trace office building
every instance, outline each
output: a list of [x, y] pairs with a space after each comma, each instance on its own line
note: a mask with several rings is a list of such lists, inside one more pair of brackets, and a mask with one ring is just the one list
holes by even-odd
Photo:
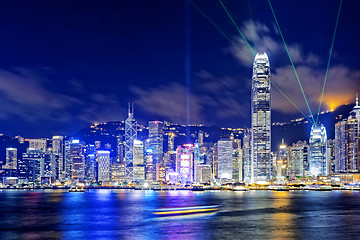
[[103, 183], [102, 184], [102, 185], [107, 184], [110, 182], [110, 151], [103, 151], [100, 150], [96, 151], [96, 160], [98, 164], [98, 181]]
[[220, 179], [227, 180], [231, 180], [233, 176], [232, 172], [233, 166], [232, 153], [233, 155], [232, 145], [233, 145], [231, 140], [229, 139], [220, 139], [218, 142], [218, 178]]
[[271, 96], [270, 92], [271, 88], [270, 73], [270, 66], [268, 57], [266, 53], [257, 53], [254, 60], [253, 67], [252, 83], [251, 102], [251, 151], [252, 171], [251, 180], [252, 182], [265, 181], [269, 181], [271, 173]]
[[309, 175], [313, 177], [329, 175], [329, 172], [327, 160], [327, 137], [326, 130], [323, 124], [318, 123], [315, 127], [315, 125], [312, 126], [310, 135], [309, 144]]
[[17, 154], [17, 148], [6, 148], [6, 164], [2, 166], [2, 169], [13, 170], [17, 170], [17, 161], [18, 163]]
[[74, 139], [71, 141], [70, 150], [71, 171], [71, 180], [74, 182], [80, 182], [84, 181], [85, 177], [85, 158], [83, 154], [83, 147], [84, 147], [83, 143], [78, 140]]
[[133, 154], [134, 142], [137, 138], [137, 123], [134, 117], [134, 107], [131, 108], [129, 103], [128, 116], [128, 117], [125, 122], [125, 177], [128, 182], [132, 181], [133, 179]]
[[194, 167], [193, 162], [193, 158], [194, 146], [191, 144], [184, 144], [183, 146], [179, 146], [176, 151], [176, 171], [178, 178], [178, 182], [182, 183], [181, 184], [181, 185], [185, 185], [192, 184], [194, 179], [194, 173], [193, 171]]
[[136, 181], [144, 181], [145, 179], [145, 173], [144, 154], [144, 146], [143, 142], [138, 140], [134, 140], [134, 145], [133, 143], [134, 148], [133, 153], [133, 180]]

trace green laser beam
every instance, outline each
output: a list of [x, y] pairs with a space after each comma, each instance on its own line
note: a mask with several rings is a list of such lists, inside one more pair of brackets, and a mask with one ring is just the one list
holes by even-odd
[[254, 56], [256, 55], [248, 42], [242, 33], [237, 25], [229, 12], [225, 6], [222, 2], [223, 1], [219, 0], [220, 3], [227, 14], [231, 20], [234, 25], [237, 29], [243, 39], [251, 51]]
[[[239, 52], [245, 56], [246, 56], [240, 48], [227, 36], [225, 32], [220, 29], [220, 27], [211, 20], [196, 4], [191, 1], [190, 2], [197, 11], [204, 17], [225, 37]], [[252, 65], [252, 60], [247, 57], [246, 58]]]
[[[226, 39], [240, 52], [242, 53], [242, 52], [230, 38], [230, 37], [227, 36], [225, 32], [221, 30], [219, 26], [212, 21], [196, 4], [191, 1], [190, 1], [194, 8], [211, 23]], [[271, 84], [273, 84], [276, 89], [295, 107], [299, 112], [303, 114], [303, 116], [307, 119], [312, 123], [313, 123], [299, 108], [287, 95], [270, 80]], [[249, 60], [251, 64], [254, 63], [250, 60]]]
[[319, 106], [316, 122], [317, 124], [319, 116], [322, 103], [323, 97], [324, 92], [327, 79], [328, 73], [329, 68], [332, 55], [335, 38], [337, 30], [339, 20], [342, 4], [342, 0], [340, 2], [340, 3], [337, 17], [334, 31], [331, 45], [330, 49], [329, 58], [327, 63], [327, 67], [324, 80]]
[[315, 123], [307, 117], [298, 107], [292, 100], [288, 97], [287, 96], [281, 89], [276, 86], [274, 82], [270, 81], [273, 86], [289, 101], [300, 113], [302, 113], [305, 118], [309, 120], [308, 121], [312, 123], [313, 124]]
[[268, 0], [268, 2], [269, 4], [273, 15], [277, 26], [283, 42], [289, 58], [293, 69], [297, 80], [299, 84], [301, 90], [306, 103], [308, 109], [310, 113], [311, 117], [313, 120], [314, 123], [315, 121], [313, 115], [308, 102], [306, 96], [299, 78], [293, 62], [290, 54], [286, 43], [281, 30], [278, 22], [274, 11], [272, 6], [270, 0]]
[[[253, 17], [251, 4], [251, 0], [248, 0], [248, 2], [250, 14], [251, 19], [254, 24], [255, 24], [253, 20]], [[256, 45], [256, 38], [255, 34], [256, 35], [255, 31], [253, 31], [253, 39], [254, 37], [253, 43], [255, 51], [255, 53], [257, 48]]]

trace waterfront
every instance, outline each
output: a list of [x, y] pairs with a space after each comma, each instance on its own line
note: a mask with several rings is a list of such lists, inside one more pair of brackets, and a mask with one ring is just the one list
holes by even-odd
[[[2, 190], [0, 194], [0, 239], [93, 239], [97, 238], [134, 239], [294, 239], [338, 238], [347, 239], [353, 238], [360, 233], [360, 227], [357, 223], [360, 219], [360, 192], [328, 192], [302, 191], [290, 192], [256, 191], [241, 192], [219, 191], [194, 192], [190, 191], [168, 191], [164, 192], [125, 190], [93, 190], [83, 193], [74, 193], [58, 190]], [[217, 204], [221, 205], [219, 212], [215, 214], [192, 215], [180, 217], [173, 217], [161, 218], [155, 217], [151, 214], [156, 208], [198, 205], [210, 205]]]

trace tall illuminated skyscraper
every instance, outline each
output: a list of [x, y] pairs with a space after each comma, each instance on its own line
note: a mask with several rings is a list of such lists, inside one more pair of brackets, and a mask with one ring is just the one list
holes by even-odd
[[[156, 166], [156, 169], [160, 169], [163, 164], [164, 166], [163, 151], [163, 129], [164, 125], [163, 122], [157, 121], [149, 121], [149, 146], [153, 151], [153, 163], [155, 168]], [[156, 172], [157, 180], [159, 174], [160, 173]]]
[[73, 139], [71, 143], [70, 148], [71, 169], [71, 180], [75, 182], [80, 182], [84, 180], [85, 176], [85, 158], [83, 154], [83, 143], [78, 140]]
[[233, 142], [229, 139], [220, 139], [218, 142], [218, 178], [220, 179], [224, 179], [231, 180], [233, 175], [232, 172], [233, 161], [232, 157], [233, 147], [232, 149]]
[[309, 172], [310, 176], [318, 176], [322, 175], [322, 176], [330, 174], [329, 173], [327, 167], [328, 166], [327, 161], [327, 136], [325, 127], [321, 124], [320, 123], [315, 126], [315, 125], [312, 126], [310, 135], [309, 144]]
[[64, 180], [65, 176], [64, 161], [64, 145], [63, 136], [53, 136], [52, 139], [52, 146], [51, 163], [51, 167], [52, 177], [53, 177], [57, 180]]
[[96, 153], [96, 159], [98, 163], [98, 181], [101, 181], [103, 184], [110, 181], [110, 151], [102, 151], [98, 150]]
[[142, 141], [136, 140], [134, 141], [133, 160], [133, 177], [134, 181], [144, 181], [145, 179], [145, 174], [144, 155], [144, 146]]
[[134, 117], [134, 107], [131, 108], [129, 103], [128, 116], [128, 117], [125, 122], [125, 178], [128, 182], [133, 180], [133, 154], [134, 142], [137, 138], [137, 123]]
[[243, 141], [243, 168], [244, 170], [243, 174], [244, 182], [249, 183], [251, 182], [251, 164], [251, 135], [250, 133], [246, 133], [244, 136]]
[[6, 165], [2, 166], [2, 169], [9, 169], [16, 170], [17, 168], [17, 148], [6, 148]]
[[266, 53], [257, 53], [255, 57], [253, 65], [252, 86], [252, 100], [251, 104], [252, 108], [251, 113], [252, 118], [251, 123], [252, 128], [251, 133], [251, 157], [252, 161], [251, 168], [251, 182], [264, 181], [270, 181], [271, 167], [271, 96], [270, 92], [271, 88], [270, 77], [270, 66], [268, 57]]
[[194, 167], [193, 158], [194, 146], [191, 144], [184, 144], [183, 146], [179, 146], [176, 150], [176, 171], [178, 175], [178, 181], [183, 185], [190, 184], [193, 182], [194, 178], [194, 170], [193, 172]]
[[350, 113], [349, 118], [342, 120], [335, 125], [335, 172], [359, 172], [360, 164], [360, 144], [359, 140], [360, 136], [360, 107], [358, 103], [358, 95], [356, 98], [356, 105]]

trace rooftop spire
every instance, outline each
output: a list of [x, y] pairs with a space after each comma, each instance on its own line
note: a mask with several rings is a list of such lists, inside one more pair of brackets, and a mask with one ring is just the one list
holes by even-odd
[[358, 103], [358, 93], [356, 93], [356, 107], [359, 106]]

